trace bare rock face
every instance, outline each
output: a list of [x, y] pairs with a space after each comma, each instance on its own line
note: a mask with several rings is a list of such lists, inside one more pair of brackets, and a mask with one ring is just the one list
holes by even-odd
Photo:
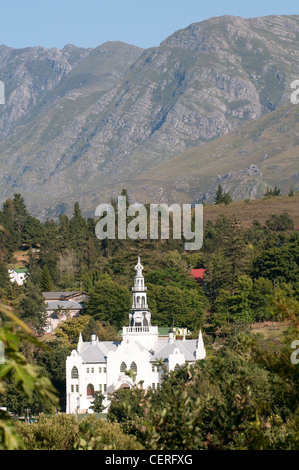
[[130, 182], [136, 177], [186, 150], [230, 133], [245, 123], [258, 119], [288, 102], [290, 98], [290, 83], [298, 77], [299, 46], [298, 42], [299, 16], [273, 16], [252, 19], [224, 16], [193, 24], [173, 34], [157, 47], [144, 50], [118, 42], [106, 43], [92, 50], [68, 45], [61, 50], [40, 48], [15, 49], [0, 46], [1, 79], [6, 83], [7, 95], [6, 104], [0, 109], [0, 157], [3, 165], [0, 175], [2, 200], [17, 191], [22, 193], [37, 213], [46, 204], [60, 204], [62, 197], [69, 201], [83, 199], [87, 193], [95, 198], [100, 188], [114, 188], [122, 182]]

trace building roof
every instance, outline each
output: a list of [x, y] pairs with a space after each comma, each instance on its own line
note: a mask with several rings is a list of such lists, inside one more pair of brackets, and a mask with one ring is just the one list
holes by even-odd
[[84, 308], [83, 305], [75, 301], [69, 301], [56, 300], [48, 302], [48, 304], [46, 310], [56, 310], [61, 309], [80, 310]]
[[171, 343], [167, 340], [158, 340], [155, 345], [155, 350], [151, 359], [150, 360], [151, 362], [155, 362], [162, 359], [163, 360], [168, 359], [169, 355], [173, 354], [174, 351], [177, 347], [181, 353], [185, 356], [185, 361], [194, 361], [195, 357], [194, 354], [196, 347], [196, 340], [175, 340]]
[[[176, 347], [184, 356], [186, 361], [195, 361], [195, 353], [197, 340], [175, 340], [171, 343], [167, 340], [157, 340], [149, 362], [156, 362], [162, 359], [163, 361], [168, 360], [169, 356], [174, 353]], [[121, 343], [123, 341], [100, 341], [96, 340], [95, 342], [90, 341], [88, 342], [81, 342], [79, 348], [79, 353], [82, 358], [83, 363], [106, 363], [109, 351], [115, 351]], [[138, 343], [138, 347], [142, 349], [142, 345]]]
[[196, 280], [200, 280], [202, 281], [204, 277], [204, 275], [206, 271], [206, 269], [192, 269], [190, 275], [190, 277], [194, 277]]
[[121, 342], [113, 341], [107, 341], [99, 342], [98, 340], [94, 342], [81, 342], [80, 349], [79, 353], [82, 358], [83, 363], [105, 363], [107, 360], [107, 355], [109, 351], [115, 351]]
[[21, 274], [24, 273], [22, 274], [27, 274], [29, 272], [27, 268], [13, 268], [11, 271]]
[[59, 291], [55, 292], [43, 292], [42, 294], [46, 301], [47, 300], [66, 300], [70, 297], [75, 297], [81, 295], [89, 295], [85, 292], [81, 291]]

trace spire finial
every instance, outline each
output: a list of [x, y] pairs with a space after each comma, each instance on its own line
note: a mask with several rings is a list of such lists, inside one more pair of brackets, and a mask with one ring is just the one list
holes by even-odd
[[83, 342], [82, 332], [80, 332], [78, 341], [77, 350], [78, 351], [79, 351]]
[[137, 264], [135, 267], [136, 272], [136, 276], [141, 275], [142, 277], [142, 273], [143, 267], [140, 261], [140, 257], [138, 253], [138, 257]]

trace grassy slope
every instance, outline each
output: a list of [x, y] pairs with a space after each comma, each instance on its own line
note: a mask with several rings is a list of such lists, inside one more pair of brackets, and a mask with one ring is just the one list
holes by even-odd
[[251, 226], [253, 220], [257, 220], [263, 224], [273, 213], [278, 215], [287, 212], [294, 221], [296, 230], [299, 230], [299, 192], [296, 192], [294, 196], [292, 197], [287, 196], [267, 197], [254, 200], [233, 202], [227, 206], [211, 204], [204, 206], [204, 222], [208, 221], [215, 222], [217, 218], [221, 215], [231, 216], [236, 215], [240, 220], [245, 229]]

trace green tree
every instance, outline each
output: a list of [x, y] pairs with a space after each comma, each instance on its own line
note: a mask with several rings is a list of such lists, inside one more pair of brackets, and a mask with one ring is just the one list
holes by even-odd
[[46, 348], [42, 350], [38, 349], [34, 352], [34, 358], [37, 364], [41, 369], [46, 377], [48, 377], [51, 382], [57, 391], [59, 396], [59, 405], [61, 410], [64, 410], [66, 406], [66, 383], [65, 379], [66, 375], [66, 359], [69, 354], [69, 350], [66, 346], [62, 345], [57, 341], [46, 342]]
[[[139, 435], [138, 426], [143, 415], [143, 411], [140, 405], [144, 396], [144, 391], [136, 386], [132, 389], [118, 389], [109, 395], [110, 404], [107, 417], [108, 421], [115, 423], [115, 422], [119, 423], [123, 431], [127, 434]], [[147, 393], [151, 395], [150, 389]]]
[[91, 404], [90, 408], [96, 413], [102, 413], [105, 408], [103, 401], [105, 400], [105, 396], [100, 392], [99, 391], [95, 391], [94, 394], [94, 399], [91, 403]]
[[226, 205], [230, 204], [232, 201], [232, 199], [229, 193], [227, 192], [225, 193], [220, 184], [219, 184], [217, 188], [215, 199], [215, 204], [220, 204], [224, 203]]
[[214, 355], [191, 366], [186, 364], [165, 376], [161, 388], [149, 397], [145, 392], [140, 404], [144, 417], [131, 418], [141, 434], [140, 439], [145, 448], [152, 450], [204, 450], [255, 450], [296, 449], [298, 445], [298, 431], [299, 427], [298, 404], [295, 399], [298, 382], [298, 373], [290, 358], [291, 351], [290, 344], [299, 332], [297, 328], [289, 337], [278, 346], [277, 341], [270, 341], [244, 331], [229, 336], [222, 348]]
[[53, 290], [53, 286], [52, 281], [47, 265], [44, 265], [42, 270], [40, 283], [40, 287], [41, 291], [46, 292], [50, 292]]
[[27, 448], [33, 450], [138, 450], [143, 450], [142, 445], [137, 441], [135, 437], [124, 434], [118, 423], [109, 423], [102, 419], [97, 419], [95, 415], [90, 415], [78, 422], [77, 417], [73, 415], [61, 414], [57, 414], [53, 416], [48, 416], [40, 414], [37, 422], [31, 424], [20, 422], [17, 423], [17, 429]]
[[223, 190], [221, 185], [219, 184], [217, 188], [215, 199], [215, 204], [222, 204], [223, 202], [223, 197], [224, 195]]
[[174, 325], [180, 327], [186, 327], [193, 331], [198, 330], [203, 324], [204, 313], [208, 303], [202, 291], [195, 289], [181, 289], [178, 287], [170, 285], [166, 286], [148, 285], [149, 299], [152, 316], [152, 323], [161, 326], [170, 326]]
[[39, 220], [35, 218], [30, 215], [29, 214], [25, 221], [22, 230], [22, 239], [24, 244], [31, 246], [37, 245], [41, 244], [44, 240], [45, 234], [45, 230], [43, 225]]
[[288, 213], [284, 213], [279, 215], [273, 214], [271, 215], [269, 219], [267, 219], [265, 223], [266, 227], [270, 229], [271, 230], [280, 232], [283, 231], [290, 230], [294, 230], [294, 222]]
[[3, 293], [9, 286], [10, 281], [8, 273], [8, 270], [5, 264], [1, 262], [0, 263], [0, 295], [2, 290]]
[[98, 320], [108, 322], [117, 328], [121, 328], [123, 325], [128, 323], [128, 317], [131, 306], [131, 296], [129, 290], [113, 281], [104, 279], [96, 283], [94, 287], [91, 291], [86, 305], [86, 312]]
[[56, 335], [60, 343], [65, 347], [71, 350], [77, 345], [79, 338], [80, 334], [86, 327], [89, 323], [91, 318], [89, 315], [81, 315], [74, 318], [70, 318], [61, 323], [55, 330]]
[[221, 251], [225, 261], [225, 265], [222, 273], [226, 286], [233, 292], [239, 275], [243, 274], [247, 265], [248, 259], [248, 252], [244, 237], [244, 234], [241, 228], [238, 218], [235, 216], [229, 220], [229, 224], [226, 226], [223, 232], [222, 245]]
[[97, 320], [96, 321], [93, 317], [89, 317], [90, 319], [88, 323], [82, 331], [83, 340], [88, 341], [90, 340], [92, 334], [94, 334], [98, 337], [99, 341], [118, 341], [122, 339], [118, 332], [116, 328], [109, 324], [109, 322], [104, 322]]
[[292, 185], [289, 190], [288, 196], [291, 197], [292, 197], [296, 194], [295, 193], [294, 185]]
[[74, 205], [74, 211], [73, 216], [70, 220], [69, 225], [69, 229], [72, 242], [76, 247], [78, 251], [79, 250], [85, 249], [87, 236], [87, 221], [83, 218], [82, 214], [81, 209], [77, 201]]
[[[0, 340], [4, 344], [5, 352], [5, 362], [0, 365], [0, 393], [5, 396], [8, 392], [7, 387], [7, 383], [13, 381], [18, 390], [22, 391], [30, 403], [33, 399], [35, 391], [40, 398], [57, 406], [58, 402], [56, 391], [51, 383], [41, 372], [40, 368], [29, 363], [20, 351], [21, 342], [25, 340], [42, 348], [44, 346], [37, 341], [29, 327], [16, 316], [10, 307], [0, 304], [1, 313], [7, 318], [6, 322], [0, 324]], [[0, 449], [4, 449], [11, 450], [24, 448], [24, 442], [16, 429], [15, 424], [6, 412], [0, 410]]]
[[272, 282], [268, 279], [262, 277], [253, 280], [253, 287], [251, 295], [251, 306], [254, 316], [255, 321], [263, 321], [272, 320], [276, 319], [274, 313], [275, 290]]
[[280, 189], [275, 185], [273, 189], [267, 186], [267, 189], [265, 194], [263, 195], [267, 197], [275, 196], [279, 196], [280, 194]]
[[299, 240], [295, 239], [292, 241], [290, 240], [276, 246], [265, 249], [260, 253], [257, 256], [253, 261], [252, 265], [251, 274], [253, 278], [263, 277], [277, 282], [280, 280], [284, 282], [290, 282], [294, 284], [297, 282], [299, 274]]
[[238, 278], [237, 284], [234, 293], [231, 297], [230, 302], [230, 312], [231, 318], [234, 323], [251, 323], [254, 319], [254, 313], [252, 309], [251, 298], [253, 290], [253, 282], [249, 276], [243, 275]]
[[21, 194], [14, 194], [13, 201], [13, 217], [16, 222], [17, 222], [18, 226], [20, 232], [22, 232], [24, 228], [29, 216], [24, 199]]
[[29, 279], [24, 286], [24, 295], [21, 297], [17, 307], [16, 308], [18, 314], [21, 319], [39, 334], [41, 334], [44, 330], [46, 323], [47, 316], [46, 315], [46, 304], [42, 295], [39, 289], [35, 286], [34, 286]]

